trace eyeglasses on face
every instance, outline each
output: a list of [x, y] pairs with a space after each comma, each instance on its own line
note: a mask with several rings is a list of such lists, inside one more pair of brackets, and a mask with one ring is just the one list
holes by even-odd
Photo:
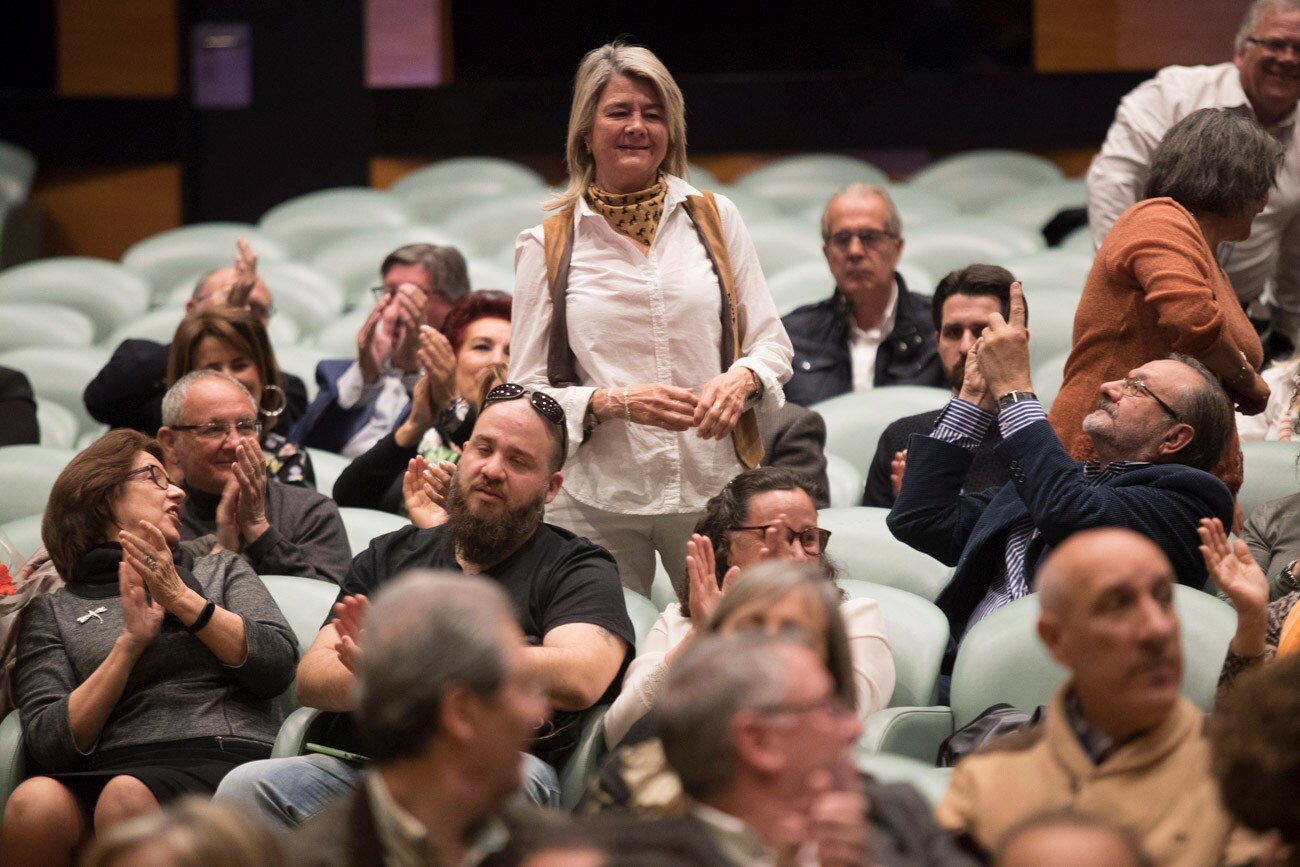
[[1170, 416], [1177, 422], [1182, 422], [1181, 417], [1172, 407], [1152, 392], [1143, 379], [1128, 376], [1123, 381], [1123, 391], [1125, 395], [1146, 397], [1154, 401]]
[[1300, 59], [1300, 43], [1278, 38], [1266, 39], [1259, 39], [1249, 36], [1245, 41], [1258, 47], [1267, 54], [1277, 57], [1282, 57], [1288, 52]]
[[[383, 300], [397, 293], [399, 286], [380, 285], [371, 287], [370, 291], [376, 302]], [[450, 299], [439, 289], [427, 290], [422, 289], [429, 298], [438, 298], [444, 301], [444, 303], [450, 303]]]
[[164, 491], [168, 490], [172, 482], [164, 470], [158, 465], [151, 464], [134, 469], [126, 474], [126, 478], [129, 479], [136, 476], [145, 476], [158, 488]]
[[261, 423], [250, 419], [231, 422], [212, 422], [189, 425], [176, 425], [170, 426], [172, 430], [192, 432], [200, 439], [212, 441], [224, 439], [232, 428], [239, 437], [260, 437], [262, 429]]
[[785, 525], [773, 524], [754, 526], [739, 526], [731, 529], [739, 531], [756, 531], [764, 535], [769, 527], [778, 526], [784, 530], [785, 534], [784, 543], [789, 545], [796, 537], [806, 553], [815, 555], [825, 550], [831, 535], [831, 530], [818, 527], [807, 527], [797, 531]]
[[870, 229], [864, 229], [855, 231], [845, 230], [834, 233], [828, 239], [830, 243], [839, 249], [847, 251], [851, 246], [853, 240], [857, 239], [864, 248], [876, 248], [882, 245], [888, 240], [896, 239], [897, 235], [886, 231]]
[[529, 389], [516, 383], [503, 383], [492, 388], [484, 398], [484, 408], [493, 403], [511, 401], [527, 396], [533, 409], [545, 419], [559, 429], [562, 443], [562, 454], [567, 455], [568, 443], [565, 412], [559, 403], [547, 394]]

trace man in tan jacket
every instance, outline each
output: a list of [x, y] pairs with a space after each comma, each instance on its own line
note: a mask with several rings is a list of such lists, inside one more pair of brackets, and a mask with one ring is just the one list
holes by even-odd
[[936, 817], [941, 825], [967, 835], [981, 849], [992, 852], [1009, 829], [1035, 813], [1066, 808], [1084, 810], [1129, 828], [1158, 865], [1214, 865], [1220, 863], [1232, 837], [1228, 863], [1237, 863], [1251, 852], [1252, 841], [1233, 834], [1233, 823], [1222, 807], [1210, 768], [1210, 755], [1200, 711], [1180, 694], [1182, 663], [1178, 618], [1173, 603], [1174, 574], [1167, 558], [1151, 540], [1126, 529], [1105, 528], [1078, 532], [1056, 548], [1041, 569], [1038, 581], [1042, 609], [1037, 632], [1054, 658], [1072, 672], [1071, 678], [1056, 691], [1043, 724], [1003, 740], [958, 764]]

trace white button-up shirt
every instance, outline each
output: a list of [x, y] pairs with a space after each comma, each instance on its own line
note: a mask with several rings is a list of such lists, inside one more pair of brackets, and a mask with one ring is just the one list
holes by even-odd
[[[721, 372], [721, 292], [708, 255], [682, 203], [699, 192], [685, 181], [669, 175], [663, 215], [647, 256], [582, 200], [575, 207], [574, 241], [567, 290], [567, 328], [580, 386], [549, 388], [547, 363], [552, 313], [541, 225], [520, 234], [516, 248], [516, 278], [512, 322], [511, 381], [540, 388], [560, 401], [567, 415], [570, 448], [563, 487], [575, 500], [607, 511], [643, 515], [697, 512], [742, 468], [731, 439], [703, 440], [692, 429], [679, 433], [617, 419], [603, 422], [583, 441], [584, 413], [594, 390], [657, 383], [697, 389]], [[774, 306], [750, 237], [734, 204], [722, 196], [716, 196], [733, 271], [742, 336], [741, 355], [731, 366], [752, 369], [764, 386], [760, 410], [779, 408], [785, 401], [781, 386], [791, 375], [792, 348]]]
[[[1094, 242], [1098, 247], [1119, 215], [1141, 197], [1151, 157], [1168, 128], [1195, 110], [1210, 107], [1226, 108], [1252, 118], [1255, 114], [1242, 88], [1238, 71], [1232, 62], [1212, 66], [1168, 67], [1124, 97], [1102, 148], [1087, 173], [1089, 223]], [[1239, 299], [1249, 303], [1261, 298], [1270, 279], [1274, 280], [1268, 299], [1274, 325], [1293, 338], [1300, 336], [1300, 136], [1295, 135], [1296, 110], [1268, 131], [1286, 146], [1285, 161], [1264, 211], [1255, 218], [1249, 240], [1221, 245], [1217, 253]]]

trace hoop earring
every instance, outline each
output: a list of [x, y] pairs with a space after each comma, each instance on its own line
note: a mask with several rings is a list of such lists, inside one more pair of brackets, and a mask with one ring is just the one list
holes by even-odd
[[[264, 405], [261, 409], [261, 414], [269, 418], [274, 418], [283, 413], [287, 406], [287, 396], [283, 389], [273, 384], [268, 384], [263, 387], [262, 392], [262, 400]], [[268, 397], [268, 393], [274, 393], [275, 397], [271, 403], [271, 407], [265, 406]]]

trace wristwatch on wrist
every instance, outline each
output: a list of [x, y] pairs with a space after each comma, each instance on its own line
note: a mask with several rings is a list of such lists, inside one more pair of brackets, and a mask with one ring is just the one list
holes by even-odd
[[996, 402], [999, 410], [1004, 410], [1016, 403], [1028, 400], [1037, 400], [1037, 396], [1034, 392], [1028, 391], [1010, 391], [998, 397]]

